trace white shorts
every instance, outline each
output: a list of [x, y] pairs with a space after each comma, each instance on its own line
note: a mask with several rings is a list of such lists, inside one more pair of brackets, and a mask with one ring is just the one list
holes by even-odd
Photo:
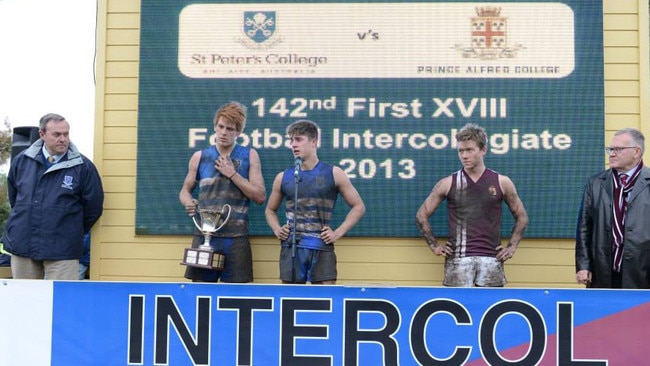
[[443, 284], [444, 286], [461, 287], [503, 287], [507, 282], [504, 269], [502, 262], [493, 257], [474, 256], [468, 257], [460, 257], [448, 258], [445, 262], [445, 274]]

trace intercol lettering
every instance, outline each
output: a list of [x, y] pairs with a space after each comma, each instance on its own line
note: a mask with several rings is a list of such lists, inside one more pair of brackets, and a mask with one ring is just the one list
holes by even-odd
[[[543, 359], [555, 358], [557, 365], [606, 366], [608, 361], [573, 360], [573, 304], [569, 302], [557, 302], [557, 341], [555, 354], [546, 355], [548, 334], [542, 313], [531, 304], [520, 300], [509, 299], [489, 305], [481, 317], [478, 328], [471, 327], [476, 324], [467, 308], [457, 301], [441, 298], [433, 299], [422, 304], [410, 314], [405, 314], [393, 302], [382, 299], [342, 299], [343, 317], [338, 316], [328, 324], [325, 314], [333, 312], [333, 298], [218, 297], [215, 301], [219, 316], [213, 313], [215, 299], [209, 296], [197, 296], [195, 304], [183, 314], [172, 296], [155, 296], [154, 311], [147, 311], [146, 315], [153, 314], [154, 319], [145, 319], [145, 295], [131, 295], [129, 299], [128, 340], [127, 360], [129, 365], [143, 364], [147, 352], [153, 351], [154, 364], [173, 364], [169, 354], [179, 357], [179, 347], [170, 352], [170, 344], [182, 343], [183, 357], [189, 357], [194, 365], [226, 364], [234, 362], [238, 365], [275, 364], [286, 366], [311, 365], [338, 365], [351, 366], [368, 364], [370, 358], [381, 361], [385, 365], [411, 364], [430, 365], [464, 365], [472, 353], [471, 339], [478, 339], [479, 354], [488, 365], [536, 365]], [[495, 340], [499, 323], [505, 315], [522, 317], [528, 329], [530, 342], [525, 354], [516, 360], [504, 358]], [[445, 337], [454, 327], [469, 327], [478, 330], [477, 336], [458, 339]], [[451, 317], [454, 321], [447, 326], [433, 329], [427, 325], [433, 317]], [[362, 327], [362, 319], [369, 314], [376, 314], [383, 324], [375, 328]], [[447, 346], [451, 341], [451, 353], [437, 349], [430, 339], [444, 339]], [[333, 347], [340, 347], [340, 358], [325, 352], [332, 352]], [[298, 347], [299, 342], [311, 341], [309, 349]], [[145, 324], [153, 324], [152, 334], [147, 334]], [[233, 346], [223, 344], [225, 339], [232, 339]], [[320, 315], [310, 320], [304, 320], [307, 315]], [[373, 344], [381, 347], [362, 347], [363, 344]], [[185, 319], [193, 319], [195, 324], [188, 324]], [[211, 347], [219, 350], [211, 353]], [[221, 339], [214, 342], [212, 337]]]

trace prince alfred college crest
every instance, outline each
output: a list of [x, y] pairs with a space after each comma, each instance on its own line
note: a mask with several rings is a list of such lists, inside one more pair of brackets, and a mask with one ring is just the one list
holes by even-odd
[[271, 44], [275, 43], [278, 39], [276, 32], [277, 28], [276, 11], [245, 11], [243, 15], [243, 32], [245, 35], [245, 44], [252, 48], [262, 48]]
[[470, 26], [471, 42], [469, 47], [464, 47], [456, 44], [456, 49], [459, 50], [464, 58], [478, 58], [484, 60], [492, 60], [502, 58], [512, 58], [516, 57], [518, 51], [524, 48], [520, 43], [513, 46], [508, 46], [507, 29], [507, 18], [500, 15], [501, 11], [501, 7], [475, 7], [477, 16], [470, 18]]

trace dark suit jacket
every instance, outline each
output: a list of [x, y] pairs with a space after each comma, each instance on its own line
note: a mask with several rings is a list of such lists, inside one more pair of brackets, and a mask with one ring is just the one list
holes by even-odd
[[[612, 170], [608, 169], [589, 178], [585, 186], [578, 220], [575, 251], [576, 271], [583, 270], [588, 270], [592, 272], [592, 281], [589, 287], [600, 288], [611, 288], [612, 262], [612, 205], [613, 199]], [[622, 273], [622, 288], [650, 288], [650, 168], [644, 166], [629, 196], [625, 219], [624, 246]]]

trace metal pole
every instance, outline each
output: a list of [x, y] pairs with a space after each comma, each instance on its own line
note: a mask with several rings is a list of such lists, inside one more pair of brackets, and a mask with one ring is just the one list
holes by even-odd
[[296, 223], [298, 208], [298, 190], [300, 179], [299, 175], [297, 173], [294, 177], [295, 184], [294, 195], [294, 208], [293, 225], [291, 226], [292, 238], [291, 246], [292, 264], [292, 282], [295, 283], [296, 281], [296, 266], [295, 262], [297, 241], [296, 238]]

